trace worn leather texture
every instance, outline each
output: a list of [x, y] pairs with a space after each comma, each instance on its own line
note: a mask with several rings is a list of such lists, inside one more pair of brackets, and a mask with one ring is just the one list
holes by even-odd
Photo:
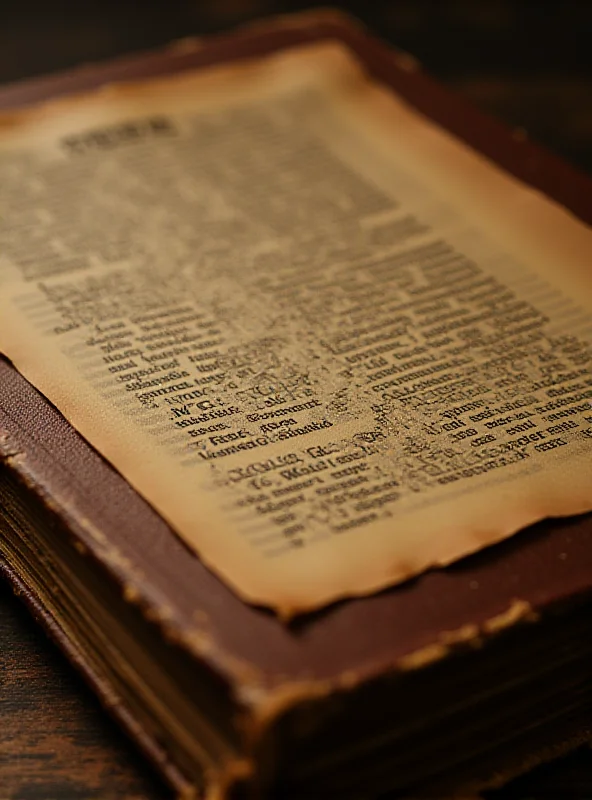
[[[168, 526], [101, 456], [90, 447], [47, 400], [20, 376], [8, 361], [0, 358], [0, 462], [39, 497], [67, 535], [80, 544], [106, 581], [116, 582], [166, 635], [188, 642], [194, 633], [206, 635], [216, 645], [205, 653], [193, 652], [228, 682], [237, 679], [229, 664], [244, 663], [257, 672], [262, 683], [272, 687], [281, 681], [331, 678], [354, 671], [360, 678], [390, 670], [401, 658], [439, 641], [443, 632], [455, 631], [471, 623], [484, 632], [489, 621], [507, 611], [517, 599], [528, 605], [543, 621], [549, 613], [563, 613], [575, 600], [592, 599], [592, 516], [540, 524], [443, 570], [433, 570], [398, 587], [367, 598], [345, 601], [287, 627], [269, 612], [245, 605], [192, 554]], [[106, 83], [168, 73], [224, 61], [253, 57], [310, 41], [337, 37], [351, 47], [374, 76], [407, 99], [411, 104], [526, 183], [556, 199], [584, 221], [592, 224], [592, 183], [561, 160], [471, 108], [410, 65], [409, 59], [393, 52], [350, 22], [327, 16], [325, 20], [290, 26], [261, 26], [172, 49], [83, 68], [64, 74], [13, 85], [0, 90], [0, 108], [17, 108], [55, 96], [91, 89]], [[105, 699], [109, 692], [81, 661], [80, 667]], [[52, 623], [29, 598], [47, 628]], [[65, 650], [68, 644], [54, 631]]]

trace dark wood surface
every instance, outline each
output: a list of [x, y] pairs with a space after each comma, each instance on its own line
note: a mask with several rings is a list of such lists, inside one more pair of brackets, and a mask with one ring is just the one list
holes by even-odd
[[[381, 35], [420, 57], [428, 70], [484, 108], [523, 128], [585, 170], [592, 171], [592, 62], [588, 36], [592, 31], [592, 4], [581, 2], [540, 2], [535, 4], [487, 0], [476, 3], [403, 0], [399, 2], [353, 3], [346, 4]], [[0, 582], [0, 800], [164, 799], [171, 795], [107, 715], [64, 658], [39, 630], [8, 586]], [[24, 1], [0, 3], [0, 83], [161, 44], [178, 37], [210, 32], [271, 11], [293, 10], [306, 4], [227, 0], [136, 3], [125, 0], [62, 4]], [[499, 791], [488, 794], [488, 800], [592, 799], [592, 749], [584, 747], [564, 759], [537, 769]]]
[[170, 794], [123, 734], [105, 713], [94, 696], [59, 651], [41, 632], [22, 604], [4, 582], [0, 582], [0, 798], [19, 800], [84, 800], [92, 798], [111, 798], [153, 800], [168, 798]]

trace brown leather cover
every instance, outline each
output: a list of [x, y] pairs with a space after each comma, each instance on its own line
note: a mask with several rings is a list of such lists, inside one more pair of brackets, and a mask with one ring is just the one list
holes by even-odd
[[[372, 597], [339, 603], [288, 628], [267, 611], [247, 606], [201, 564], [143, 499], [77, 434], [56, 409], [16, 372], [8, 362], [0, 358], [0, 469], [4, 463], [56, 514], [108, 580], [134, 589], [133, 599], [151, 620], [158, 616], [158, 609], [168, 608], [167, 621], [159, 623], [168, 634], [204, 632], [216, 644], [203, 657], [213, 669], [231, 681], [228, 664], [244, 663], [257, 672], [262, 683], [271, 686], [286, 680], [333, 678], [354, 671], [361, 677], [386, 671], [405, 656], [440, 641], [444, 632], [457, 630], [470, 623], [486, 632], [488, 621], [507, 611], [514, 601], [521, 600], [542, 616], [586, 595], [592, 598], [592, 516], [541, 524], [446, 569], [437, 570]], [[558, 200], [586, 222], [592, 223], [592, 183], [560, 160], [487, 118], [413, 68], [409, 58], [393, 52], [343, 17], [326, 15], [293, 22], [271, 23], [165, 51], [130, 57], [0, 89], [0, 108], [17, 107], [62, 94], [86, 90], [111, 81], [174, 72], [217, 62], [256, 56], [294, 45], [326, 38], [339, 38], [351, 47], [374, 76], [405, 97], [413, 105], [522, 180]], [[101, 686], [77, 654], [69, 652], [101, 695], [108, 700], [108, 687]], [[104, 533], [107, 544], [99, 546], [89, 531], [91, 527]], [[122, 557], [116, 564], [108, 555], [110, 542]]]

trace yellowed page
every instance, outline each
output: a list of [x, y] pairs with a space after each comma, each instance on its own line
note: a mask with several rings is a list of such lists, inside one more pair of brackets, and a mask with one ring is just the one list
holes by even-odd
[[269, 605], [286, 617], [340, 598], [369, 593], [491, 544], [542, 518], [580, 513], [592, 509], [592, 234], [564, 210], [513, 180], [366, 78], [354, 58], [338, 44], [323, 44], [243, 64], [141, 84], [121, 86], [0, 118], [0, 349], [157, 510], [208, 565], [248, 601]]

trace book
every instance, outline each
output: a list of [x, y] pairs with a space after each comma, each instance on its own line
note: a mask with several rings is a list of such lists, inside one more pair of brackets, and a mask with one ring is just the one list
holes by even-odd
[[12, 362], [0, 362], [2, 568], [104, 701], [180, 793], [210, 796], [352, 797], [468, 791], [490, 786], [585, 738], [590, 710], [591, 456], [590, 356], [589, 183], [566, 165], [464, 106], [421, 74], [410, 57], [392, 52], [342, 16], [323, 13], [285, 18], [229, 36], [8, 88], [1, 95], [0, 151], [3, 259], [0, 274], [0, 348]]

